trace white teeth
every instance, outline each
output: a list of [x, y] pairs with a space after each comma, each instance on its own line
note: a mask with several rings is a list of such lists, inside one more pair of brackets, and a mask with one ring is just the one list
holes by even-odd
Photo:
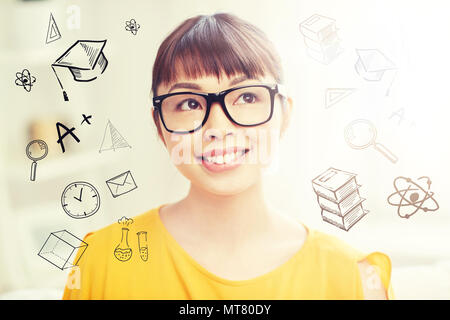
[[213, 157], [205, 157], [208, 162], [210, 162], [218, 164], [230, 163], [235, 161], [236, 159], [237, 158], [242, 156], [245, 152], [246, 151], [239, 151], [235, 153], [226, 153], [223, 157], [222, 155], [218, 155]]
[[224, 163], [224, 159], [222, 155], [219, 155], [215, 157], [215, 162], [219, 164], [223, 164]]

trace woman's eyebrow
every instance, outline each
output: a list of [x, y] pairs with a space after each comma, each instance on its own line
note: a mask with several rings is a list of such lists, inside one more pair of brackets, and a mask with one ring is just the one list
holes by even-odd
[[199, 85], [192, 83], [185, 82], [183, 83], [177, 83], [170, 87], [169, 91], [167, 92], [169, 93], [174, 90], [177, 89], [181, 88], [190, 89], [201, 90], [201, 88]]
[[[200, 90], [202, 89], [201, 86], [197, 85], [198, 84], [187, 82], [183, 82], [181, 83], [177, 83], [171, 86], [168, 92], [169, 93], [174, 90], [182, 88], [183, 89], [189, 89]], [[251, 78], [248, 77], [244, 75], [245, 76], [241, 76], [234, 79], [229, 83], [229, 86], [233, 86], [243, 81], [251, 79]]]
[[239, 77], [238, 77], [232, 80], [229, 84], [229, 86], [233, 86], [237, 84], [246, 80], [249, 80], [250, 78], [244, 75]]

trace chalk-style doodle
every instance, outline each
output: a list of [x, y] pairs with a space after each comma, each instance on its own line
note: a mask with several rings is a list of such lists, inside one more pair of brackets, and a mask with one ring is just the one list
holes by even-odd
[[333, 168], [330, 168], [312, 180], [313, 189], [317, 196], [317, 200], [321, 210], [322, 219], [327, 222], [343, 230], [347, 231], [369, 212], [363, 208], [362, 203], [365, 199], [360, 197], [359, 190], [361, 186], [357, 184], [356, 178], [356, 174], [347, 172]]
[[126, 30], [131, 32], [134, 36], [135, 34], [136, 36], [138, 29], [139, 31], [140, 25], [136, 23], [135, 19], [131, 19], [130, 21], [126, 21], [126, 25], [125, 28]]
[[310, 57], [324, 64], [328, 64], [336, 58], [343, 50], [340, 44], [341, 41], [337, 33], [336, 21], [334, 19], [316, 14], [314, 14], [306, 20], [300, 23], [300, 31], [304, 37], [304, 42], [307, 48], [307, 52]]
[[350, 95], [356, 91], [356, 89], [352, 88], [327, 88], [325, 94], [325, 108], [329, 108], [342, 100]]
[[364, 79], [368, 81], [380, 81], [383, 77], [385, 71], [396, 69], [396, 65], [381, 52], [377, 49], [355, 49], [358, 56], [357, 62], [355, 64], [355, 68], [357, 73]]
[[36, 79], [33, 75], [32, 77], [28, 69], [24, 69], [22, 72], [18, 72], [16, 73], [16, 77], [15, 84], [22, 87], [28, 92], [30, 92], [33, 85], [34, 82], [35, 84]]
[[431, 183], [432, 183], [430, 178], [426, 176], [420, 177], [415, 181], [412, 179], [407, 177], [399, 176], [393, 182], [395, 190], [388, 198], [387, 200], [390, 205], [397, 207], [397, 212], [399, 217], [407, 219], [416, 213], [420, 210], [427, 212], [433, 212], [439, 210], [439, 205], [434, 198], [434, 192], [430, 191]]
[[68, 68], [72, 74], [75, 81], [82, 82], [88, 82], [94, 80], [107, 69], [108, 61], [103, 53], [103, 49], [107, 40], [94, 41], [96, 40], [78, 40], [61, 55], [51, 66], [54, 72], [60, 86], [63, 91], [63, 96], [65, 101], [69, 101], [68, 96], [61, 82], [55, 69], [55, 67], [61, 67]]
[[104, 133], [101, 145], [99, 150], [100, 154], [103, 151], [114, 150], [127, 147], [131, 148], [131, 147], [119, 132], [112, 124], [109, 120], [108, 120]]
[[61, 34], [53, 16], [51, 12], [50, 15], [47, 33], [46, 40], [46, 44], [48, 44], [61, 38]]
[[83, 121], [82, 119], [81, 125], [85, 122], [90, 125], [92, 123], [88, 120], [92, 118], [92, 115], [87, 116], [84, 114], [82, 114], [83, 118]]
[[100, 196], [97, 190], [94, 186], [87, 182], [80, 181], [78, 182], [73, 182], [66, 186], [62, 193], [61, 199], [61, 203], [62, 207], [66, 214], [73, 218], [77, 219], [81, 219], [89, 217], [95, 214], [99, 210], [100, 206]]
[[[76, 129], [73, 127], [70, 129], [63, 124], [59, 122], [57, 122], [56, 125], [58, 136], [58, 138], [57, 143], [60, 144], [63, 154], [65, 151], [65, 147], [63, 141], [63, 140], [66, 136], [70, 134], [74, 140], [78, 143], [80, 142], [80, 139], [72, 132]], [[66, 131], [61, 137], [61, 132], [60, 128], [64, 129]]]
[[114, 198], [118, 197], [131, 191], [137, 189], [137, 186], [133, 177], [130, 171], [126, 171], [126, 172], [120, 174], [106, 181], [106, 183], [111, 193]]
[[114, 255], [119, 261], [124, 262], [130, 260], [132, 256], [132, 250], [128, 243], [128, 234], [129, 230], [127, 227], [133, 223], [133, 220], [125, 217], [123, 217], [118, 220], [118, 224], [122, 225], [122, 229], [121, 240], [119, 244], [116, 247], [114, 251]]
[[[76, 266], [87, 248], [88, 244], [66, 230], [56, 231], [51, 233], [38, 253], [39, 256], [55, 266], [62, 270]], [[80, 251], [77, 260], [76, 258], [78, 251]]]
[[376, 128], [373, 123], [368, 120], [364, 119], [357, 119], [348, 124], [345, 129], [344, 134], [347, 144], [351, 147], [355, 149], [364, 149], [372, 146], [383, 155], [392, 162], [395, 163], [398, 161], [398, 157], [395, 155], [381, 143], [376, 142], [377, 134]]
[[29, 159], [33, 161], [31, 167], [30, 180], [35, 182], [36, 176], [37, 161], [44, 159], [47, 156], [48, 152], [48, 146], [45, 141], [41, 140], [34, 140], [30, 142], [29, 142], [27, 146], [26, 147], [26, 154]]
[[141, 231], [137, 233], [138, 239], [138, 243], [140, 256], [143, 261], [147, 261], [148, 259], [148, 251], [147, 232], [145, 231]]

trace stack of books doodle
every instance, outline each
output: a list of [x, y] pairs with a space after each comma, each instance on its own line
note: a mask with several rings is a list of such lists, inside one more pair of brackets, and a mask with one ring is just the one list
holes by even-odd
[[327, 222], [346, 231], [347, 231], [370, 211], [364, 209], [362, 204], [365, 199], [360, 196], [359, 191], [360, 185], [357, 184], [356, 178], [356, 174], [347, 172], [333, 168], [330, 168], [317, 177], [312, 181], [313, 189], [317, 196], [318, 203], [321, 208], [322, 219]]
[[330, 62], [343, 51], [340, 45], [340, 40], [337, 33], [336, 23], [334, 19], [316, 14], [315, 14], [300, 24], [300, 31], [303, 35], [308, 54], [314, 59], [322, 63], [327, 64]]

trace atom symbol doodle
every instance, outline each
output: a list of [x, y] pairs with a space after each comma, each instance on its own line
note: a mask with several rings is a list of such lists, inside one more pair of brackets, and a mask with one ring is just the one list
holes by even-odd
[[25, 69], [21, 72], [17, 72], [16, 75], [15, 85], [21, 86], [28, 92], [30, 92], [33, 84], [36, 80], [36, 78], [30, 74], [29, 70]]
[[[424, 176], [417, 179], [416, 183], [412, 179], [400, 176], [394, 180], [394, 187], [396, 191], [390, 195], [387, 200], [389, 204], [398, 208], [397, 212], [400, 217], [408, 219], [411, 216], [420, 210], [427, 212], [435, 211], [439, 209], [439, 205], [433, 197], [434, 193], [430, 191], [431, 181], [429, 177]], [[421, 180], [426, 180], [426, 186], [420, 185]], [[412, 211], [406, 214], [403, 212], [409, 207]], [[434, 203], [433, 207], [427, 206], [428, 202], [431, 206], [431, 202]]]
[[125, 28], [128, 32], [129, 31], [134, 35], [136, 35], [138, 30], [140, 27], [140, 25], [136, 23], [135, 19], [131, 19], [130, 21], [126, 21], [126, 26]]

